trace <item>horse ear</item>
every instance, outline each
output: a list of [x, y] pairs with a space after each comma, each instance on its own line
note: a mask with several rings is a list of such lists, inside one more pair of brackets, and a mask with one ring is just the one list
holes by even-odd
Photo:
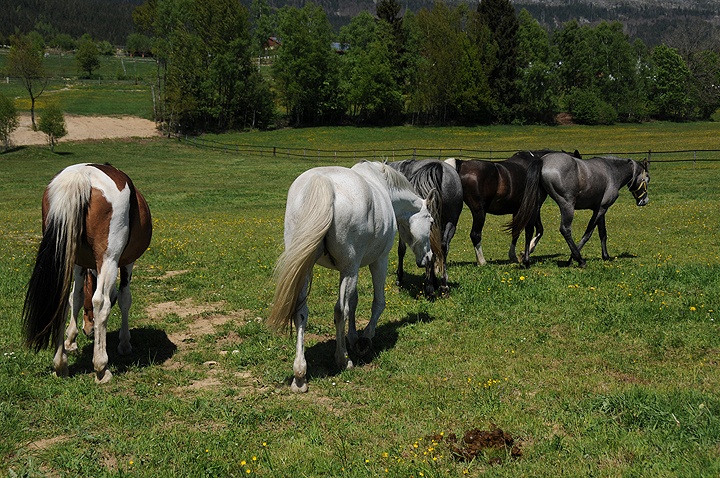
[[643, 163], [643, 168], [647, 171], [649, 171], [649, 163], [647, 158], [644, 158]]
[[573, 154], [575, 158], [580, 159], [582, 159], [582, 156], [578, 150], [576, 149]]

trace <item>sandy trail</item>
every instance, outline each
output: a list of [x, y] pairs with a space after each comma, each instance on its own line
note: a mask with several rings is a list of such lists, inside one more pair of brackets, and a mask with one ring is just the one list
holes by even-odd
[[[160, 132], [156, 128], [156, 124], [152, 121], [146, 119], [130, 116], [80, 116], [65, 114], [65, 121], [68, 134], [59, 140], [59, 143], [73, 141], [118, 138], [131, 138], [136, 137], [143, 138], [159, 136]], [[47, 144], [47, 137], [44, 133], [32, 130], [30, 116], [29, 114], [19, 114], [20, 125], [11, 135], [11, 143], [16, 146], [35, 145], [42, 145]], [[40, 118], [36, 113], [36, 122]]]

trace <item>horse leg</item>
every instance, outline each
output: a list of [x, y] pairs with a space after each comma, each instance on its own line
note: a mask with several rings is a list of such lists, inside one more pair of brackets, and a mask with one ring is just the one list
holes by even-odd
[[571, 257], [567, 265], [571, 265], [574, 258], [577, 261], [580, 267], [585, 267], [585, 261], [581, 256], [580, 252], [572, 237], [572, 223], [574, 215], [574, 208], [568, 203], [563, 202], [561, 206], [559, 201], [561, 216], [560, 232], [565, 239], [571, 251]]
[[341, 275], [338, 300], [335, 307], [334, 314], [334, 318], [336, 329], [336, 349], [335, 358], [337, 366], [341, 369], [349, 369], [354, 367], [353, 363], [349, 358], [346, 346], [345, 335], [345, 324], [348, 323], [348, 330], [347, 339], [353, 349], [358, 341], [358, 336], [355, 321], [355, 313], [358, 301], [357, 284], [359, 271], [356, 269], [349, 271], [342, 271]]
[[112, 304], [111, 300], [112, 290], [114, 288], [118, 273], [118, 265], [114, 260], [107, 258], [98, 272], [97, 283], [97, 287], [92, 299], [94, 315], [94, 344], [93, 363], [96, 374], [95, 379], [96, 383], [106, 383], [110, 381], [113, 376], [107, 367], [108, 359], [106, 337], [109, 314]]
[[404, 274], [403, 263], [407, 247], [405, 243], [399, 238], [398, 247], [398, 261], [397, 276], [396, 285], [401, 286], [404, 278]]
[[519, 262], [518, 258], [516, 254], [516, 245], [519, 238], [519, 234], [517, 235], [513, 235], [511, 238], [511, 243], [510, 248], [508, 254], [509, 261], [512, 263], [516, 263]]
[[76, 352], [78, 348], [76, 341], [77, 336], [79, 332], [77, 325], [77, 319], [81, 307], [84, 301], [84, 291], [85, 275], [90, 273], [78, 265], [74, 265], [74, 277], [72, 289], [70, 295], [70, 321], [66, 331], [66, 339], [64, 343], [65, 350], [68, 352]]
[[602, 213], [601, 210], [595, 210], [592, 215], [584, 234], [580, 241], [577, 243], [578, 250], [581, 250], [590, 238], [597, 224], [599, 217]]
[[434, 300], [435, 296], [435, 291], [438, 285], [438, 280], [435, 271], [437, 261], [437, 257], [433, 256], [432, 260], [427, 263], [425, 268], [424, 289], [424, 293], [427, 299]]
[[[522, 263], [525, 268], [530, 267], [530, 255], [534, 250], [543, 234], [544, 229], [541, 222], [541, 209], [547, 197], [547, 193], [543, 190], [539, 190], [537, 199], [536, 208], [532, 216], [525, 229], [525, 247], [522, 259]], [[534, 229], [536, 231], [536, 235], [532, 238]]]
[[83, 331], [87, 337], [93, 337], [94, 333], [94, 316], [92, 298], [96, 290], [97, 282], [96, 274], [93, 270], [87, 269], [85, 272], [84, 291], [83, 314]]
[[604, 215], [599, 218], [597, 225], [601, 243], [602, 257], [606, 261], [610, 260], [610, 256], [607, 249], [607, 233], [605, 219]]
[[[541, 238], [544, 232], [544, 228], [541, 221], [539, 210], [538, 211], [537, 216], [534, 227], [535, 231], [535, 236], [531, 239], [530, 243], [529, 252], [532, 253], [535, 249]], [[530, 235], [532, 235], [533, 231], [532, 225], [530, 231]], [[526, 233], [527, 236], [527, 230]]]
[[307, 379], [307, 363], [305, 358], [304, 343], [304, 337], [308, 319], [309, 310], [307, 304], [307, 296], [309, 288], [309, 281], [306, 280], [299, 296], [298, 302], [296, 305], [296, 311], [293, 315], [293, 319], [296, 329], [297, 336], [296, 339], [296, 353], [293, 365], [293, 378], [291, 384], [291, 390], [295, 393], [302, 393], [307, 392], [308, 388]]
[[470, 236], [472, 242], [475, 250], [477, 263], [478, 265], [483, 266], [487, 264], [483, 254], [481, 240], [482, 242], [482, 231], [486, 217], [484, 210], [478, 210], [476, 211], [472, 211], [473, 221]]
[[117, 350], [120, 355], [129, 355], [132, 351], [132, 347], [130, 343], [129, 320], [129, 312], [132, 302], [132, 297], [130, 289], [130, 283], [132, 276], [134, 262], [120, 268], [120, 284], [118, 296], [118, 303], [121, 310], [122, 320], [121, 328], [119, 334], [119, 342]]
[[444, 254], [444, 264], [442, 264], [442, 271], [439, 288], [441, 294], [447, 294], [449, 290], [447, 268], [447, 261], [449, 250], [449, 245], [456, 232], [456, 225], [451, 222], [448, 222], [443, 233], [442, 243], [442, 247]]
[[[56, 376], [63, 378], [69, 376], [68, 361], [63, 339], [64, 335], [63, 327], [59, 327], [54, 339], [54, 343], [56, 351], [53, 360], [53, 364]], [[68, 312], [69, 304], [65, 304], [62, 317], [65, 317]]]
[[295, 326], [297, 335], [296, 340], [296, 353], [293, 365], [293, 378], [290, 386], [293, 393], [304, 393], [308, 391], [307, 376], [307, 364], [305, 356], [304, 343], [305, 332], [307, 325], [309, 311], [307, 303], [307, 297], [312, 276], [312, 269], [306, 278], [295, 305], [295, 311], [292, 318]]
[[376, 327], [379, 318], [384, 310], [386, 305], [384, 289], [387, 272], [388, 258], [386, 256], [369, 265], [373, 286], [373, 300], [371, 308], [371, 318], [355, 348], [356, 353], [360, 356], [364, 356], [368, 354], [372, 347], [372, 340], [375, 335]]

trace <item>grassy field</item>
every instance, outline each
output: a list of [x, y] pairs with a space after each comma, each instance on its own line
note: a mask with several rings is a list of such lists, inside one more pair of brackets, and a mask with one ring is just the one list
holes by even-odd
[[[151, 89], [156, 73], [156, 62], [150, 59], [119, 57], [100, 57], [100, 67], [92, 79], [80, 79], [74, 55], [65, 53], [64, 55], [48, 55], [45, 59], [44, 64], [49, 80], [46, 90], [37, 98], [36, 109], [40, 113], [48, 102], [56, 102], [65, 114], [90, 115], [132, 115], [152, 119], [152, 98]], [[2, 77], [0, 83], [0, 93], [14, 100], [18, 112], [30, 112], [30, 98], [19, 79]], [[0, 50], [0, 72], [5, 71], [7, 50]]]
[[[335, 370], [332, 313], [337, 287], [337, 273], [316, 267], [311, 297], [307, 355], [311, 377], [308, 394], [292, 395], [287, 384], [294, 356], [294, 339], [269, 333], [263, 323], [273, 291], [272, 268], [282, 249], [282, 222], [286, 189], [301, 171], [330, 161], [249, 157], [192, 148], [170, 140], [61, 144], [53, 155], [47, 148], [22, 148], [0, 156], [0, 392], [0, 473], [12, 476], [344, 476], [348, 477], [533, 476], [717, 476], [720, 472], [720, 251], [720, 163], [655, 163], [651, 165], [650, 205], [638, 209], [626, 189], [607, 215], [611, 262], [602, 262], [597, 236], [582, 250], [588, 261], [587, 269], [557, 267], [570, 254], [558, 231], [558, 208], [549, 201], [543, 211], [546, 233], [528, 270], [506, 261], [509, 238], [501, 230], [508, 217], [490, 217], [484, 235], [485, 268], [476, 267], [469, 237], [470, 213], [465, 209], [450, 254], [451, 296], [431, 303], [419, 298], [421, 271], [406, 263], [411, 282], [402, 289], [393, 283], [398, 258], [393, 250], [387, 285], [387, 307], [379, 322], [373, 356], [349, 372]], [[103, 387], [93, 383], [90, 341], [80, 336], [80, 355], [71, 358], [71, 377], [64, 381], [51, 376], [51, 352], [31, 353], [22, 347], [19, 318], [40, 235], [40, 196], [49, 179], [65, 165], [88, 161], [109, 161], [127, 172], [146, 196], [153, 212], [154, 236], [150, 249], [136, 264], [131, 315], [133, 355], [124, 359], [115, 353], [120, 312], [113, 308], [108, 341], [113, 382]], [[221, 137], [221, 141], [322, 149], [379, 150], [408, 147], [469, 148], [499, 150], [547, 147], [596, 152], [715, 148], [720, 126], [713, 123], [686, 125], [656, 124], [599, 128], [339, 128], [288, 130]], [[496, 426], [512, 436], [522, 455], [513, 458], [509, 450], [486, 450], [469, 462], [455, 456], [465, 431]], [[372, 284], [363, 270], [359, 286], [361, 323], [369, 317]], [[576, 215], [575, 234], [583, 230], [590, 214], [582, 210]]]

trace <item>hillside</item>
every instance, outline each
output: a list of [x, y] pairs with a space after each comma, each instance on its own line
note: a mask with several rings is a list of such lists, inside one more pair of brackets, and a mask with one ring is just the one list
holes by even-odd
[[[512, 2], [518, 10], [525, 8], [545, 27], [552, 30], [573, 19], [586, 23], [618, 20], [624, 24], [626, 32], [633, 38], [639, 38], [651, 46], [663, 42], [672, 44], [678, 42], [678, 36], [687, 39], [689, 32], [693, 32], [694, 41], [704, 48], [706, 43], [720, 38], [720, 2], [713, 0], [517, 0]], [[76, 38], [87, 32], [96, 40], [106, 40], [116, 45], [122, 45], [133, 30], [132, 10], [144, 0], [4, 0], [3, 20], [0, 24], [0, 41], [4, 41], [17, 30], [27, 32], [36, 29], [49, 36], [58, 33], [66, 33]], [[374, 0], [316, 0], [327, 12], [330, 21], [336, 30], [349, 22], [352, 17], [363, 11], [375, 12]], [[401, 0], [402, 5], [409, 10], [416, 11], [424, 7], [430, 8], [433, 0]], [[287, 5], [301, 6], [305, 0], [269, 0], [270, 5], [277, 8]], [[240, 0], [249, 7], [251, 0]]]

